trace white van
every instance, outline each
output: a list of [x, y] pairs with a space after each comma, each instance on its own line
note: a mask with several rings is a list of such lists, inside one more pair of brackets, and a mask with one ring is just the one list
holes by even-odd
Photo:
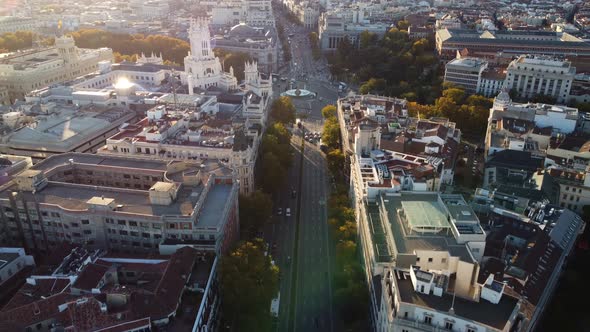
[[291, 212], [290, 208], [286, 208], [286, 215], [285, 213], [286, 217], [290, 217], [291, 216]]

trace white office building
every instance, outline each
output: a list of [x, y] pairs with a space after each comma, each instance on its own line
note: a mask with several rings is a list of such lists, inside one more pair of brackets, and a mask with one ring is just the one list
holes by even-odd
[[19, 31], [36, 31], [39, 26], [39, 22], [36, 20], [30, 17], [3, 16], [0, 16], [0, 34]]
[[537, 95], [544, 95], [556, 98], [557, 102], [561, 103], [565, 102], [569, 95], [574, 77], [576, 73], [576, 68], [571, 66], [570, 62], [542, 56], [534, 56], [526, 55], [512, 61], [507, 69], [507, 75], [505, 85], [506, 89], [516, 91], [519, 97], [529, 99]]
[[325, 51], [331, 51], [336, 50], [339, 44], [346, 38], [354, 45], [358, 46], [359, 35], [364, 31], [376, 33], [379, 37], [383, 36], [390, 26], [388, 23], [373, 21], [366, 13], [366, 8], [354, 7], [347, 7], [343, 8], [337, 8], [320, 14], [318, 27], [320, 43], [320, 48]]
[[25, 254], [25, 250], [22, 248], [14, 248], [4, 247], [0, 249], [0, 286], [8, 280], [16, 275], [27, 266], [34, 266], [35, 262], [33, 256], [27, 255]]
[[112, 61], [113, 57], [112, 50], [107, 48], [95, 49], [82, 49], [75, 47], [74, 38], [67, 36], [56, 38], [54, 46], [46, 48], [28, 50], [7, 55], [0, 58], [0, 86], [4, 86], [8, 91], [9, 98], [12, 103], [17, 99], [23, 99], [28, 92], [46, 87], [50, 85], [67, 81], [94, 72], [98, 70], [98, 63], [105, 60]]
[[481, 82], [482, 74], [488, 66], [488, 62], [478, 58], [459, 58], [451, 61], [446, 65], [445, 70], [444, 82], [448, 82], [461, 87], [464, 88], [467, 93], [474, 93], [478, 92]]
[[250, 26], [259, 27], [274, 27], [275, 22], [270, 0], [239, 0], [237, 1], [228, 1], [220, 3], [216, 3], [211, 9], [210, 14], [211, 20], [211, 24], [217, 26], [232, 26], [240, 23], [244, 23]]

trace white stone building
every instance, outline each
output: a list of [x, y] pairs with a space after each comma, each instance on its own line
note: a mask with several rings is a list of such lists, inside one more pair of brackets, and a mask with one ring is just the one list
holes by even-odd
[[574, 132], [580, 118], [580, 114], [576, 108], [559, 105], [552, 105], [532, 103], [513, 103], [507, 91], [502, 91], [495, 99], [488, 120], [488, 126], [485, 141], [486, 158], [502, 150], [510, 150], [529, 151], [544, 154], [549, 147], [551, 138], [560, 135], [567, 135]]
[[279, 56], [279, 42], [277, 34], [273, 27], [254, 27], [241, 23], [231, 27], [230, 29], [225, 28], [219, 29], [212, 41], [217, 48], [231, 52], [240, 52], [248, 54], [250, 58], [258, 63], [258, 68], [267, 74], [273, 73], [278, 70]]
[[98, 63], [105, 60], [113, 61], [112, 50], [107, 48], [95, 49], [81, 49], [76, 47], [73, 38], [66, 36], [56, 38], [54, 47], [28, 50], [11, 54], [0, 59], [0, 85], [7, 89], [11, 103], [18, 99], [23, 99], [28, 92], [46, 87], [53, 84], [65, 82], [98, 70]]
[[193, 93], [194, 87], [203, 90], [213, 87], [226, 91], [233, 91], [237, 90], [237, 80], [233, 74], [233, 68], [230, 67], [229, 73], [223, 70], [220, 59], [215, 56], [211, 44], [211, 35], [209, 29], [209, 21], [205, 18], [199, 17], [196, 19], [191, 19], [190, 26], [188, 31], [191, 49], [190, 53], [184, 58], [184, 72], [181, 76], [183, 84], [188, 84], [189, 89], [189, 93]]
[[310, 29], [314, 28], [318, 25], [318, 21], [320, 14], [320, 9], [319, 4], [308, 1], [282, 0], [283, 4], [299, 21], [304, 27]]
[[33, 18], [29, 17], [4, 16], [0, 16], [0, 34], [11, 32], [22, 31], [36, 31], [39, 26], [39, 22]]
[[245, 93], [243, 101], [242, 115], [246, 118], [249, 123], [258, 123], [264, 127], [268, 116], [268, 110], [272, 96], [272, 82], [270, 78], [263, 78], [258, 71], [256, 62], [247, 62], [245, 66], [245, 82], [244, 87]]
[[467, 93], [471, 94], [476, 93], [489, 97], [497, 95], [504, 85], [506, 74], [502, 68], [490, 67], [489, 62], [481, 58], [471, 57], [461, 57], [458, 54], [458, 57], [448, 62], [445, 67], [445, 72], [444, 81], [448, 82], [463, 88]]
[[254, 166], [259, 143], [258, 132], [248, 132], [247, 129], [233, 127], [231, 118], [225, 121], [216, 119], [214, 113], [206, 112], [209, 103], [217, 104], [215, 97], [199, 97], [205, 100], [196, 111], [185, 110], [176, 111], [163, 105], [157, 106], [147, 111], [147, 117], [136, 123], [128, 125], [115, 134], [107, 138], [105, 146], [99, 149], [97, 153], [101, 155], [120, 155], [152, 160], [218, 160], [229, 164], [240, 183], [240, 193], [251, 193], [254, 189]]
[[33, 161], [37, 162], [50, 156], [72, 151], [93, 153], [104, 144], [106, 138], [116, 133], [121, 125], [134, 120], [136, 116], [135, 112], [124, 108], [95, 105], [77, 106], [52, 102], [40, 105], [32, 104], [27, 104], [3, 115], [3, 118], [8, 119], [0, 128], [0, 153], [32, 157]]
[[488, 62], [482, 59], [474, 58], [459, 58], [451, 61], [446, 64], [445, 69], [444, 82], [448, 82], [461, 87], [468, 93], [476, 93], [478, 92], [481, 81], [482, 74], [488, 66]]
[[33, 256], [26, 255], [24, 248], [15, 248], [1, 247], [0, 250], [0, 288], [3, 283], [13, 277], [19, 272], [28, 266], [35, 266], [35, 262]]
[[230, 169], [218, 161], [211, 160], [198, 163], [189, 161], [149, 160], [131, 157], [75, 153], [68, 153], [50, 157], [18, 175], [7, 185], [0, 187], [0, 226], [11, 244], [19, 244], [24, 247], [42, 250], [63, 246], [64, 241], [91, 249], [116, 249], [122, 252], [159, 252], [159, 244], [190, 246], [198, 250], [213, 252], [218, 255], [227, 252], [239, 234], [238, 198], [239, 186]]
[[353, 45], [358, 46], [359, 35], [364, 31], [376, 33], [380, 38], [386, 33], [390, 25], [379, 21], [372, 22], [370, 17], [366, 13], [367, 9], [356, 6], [352, 8], [337, 8], [325, 12], [320, 15], [319, 20], [318, 27], [320, 43], [320, 49], [327, 51], [331, 51], [336, 50], [341, 41], [347, 38]]
[[157, 19], [166, 18], [170, 12], [170, 8], [169, 1], [163, 0], [150, 0], [146, 1], [142, 0], [132, 0], [127, 4], [134, 14], [144, 19]]
[[212, 25], [221, 26], [232, 26], [241, 23], [256, 27], [269, 27], [274, 26], [275, 22], [270, 0], [240, 0], [236, 1], [229, 1], [221, 3], [217, 3], [212, 7], [210, 12], [211, 22]]
[[516, 91], [519, 97], [529, 99], [537, 95], [544, 95], [556, 98], [557, 102], [562, 103], [566, 101], [570, 92], [576, 71], [576, 68], [571, 66], [570, 62], [543, 56], [534, 56], [524, 55], [511, 62], [507, 69], [505, 88]]

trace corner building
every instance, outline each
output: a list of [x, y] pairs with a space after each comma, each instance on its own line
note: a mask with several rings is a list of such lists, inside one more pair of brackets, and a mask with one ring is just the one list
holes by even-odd
[[42, 252], [65, 243], [83, 245], [91, 249], [104, 249], [124, 253], [136, 253], [166, 251], [172, 252], [181, 246], [189, 246], [201, 251], [209, 251], [218, 254], [226, 251], [239, 234], [238, 207], [238, 183], [233, 179], [231, 171], [218, 162], [203, 163], [199, 164], [182, 161], [152, 161], [120, 157], [67, 153], [48, 158], [22, 173], [0, 188], [0, 241], [1, 245], [22, 246], [28, 251]]

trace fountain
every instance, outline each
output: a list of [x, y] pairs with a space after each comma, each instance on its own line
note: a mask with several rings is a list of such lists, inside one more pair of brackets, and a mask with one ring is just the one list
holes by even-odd
[[315, 93], [305, 89], [295, 88], [297, 89], [290, 89], [280, 94], [283, 96], [288, 96], [292, 98], [306, 99], [315, 97]]

